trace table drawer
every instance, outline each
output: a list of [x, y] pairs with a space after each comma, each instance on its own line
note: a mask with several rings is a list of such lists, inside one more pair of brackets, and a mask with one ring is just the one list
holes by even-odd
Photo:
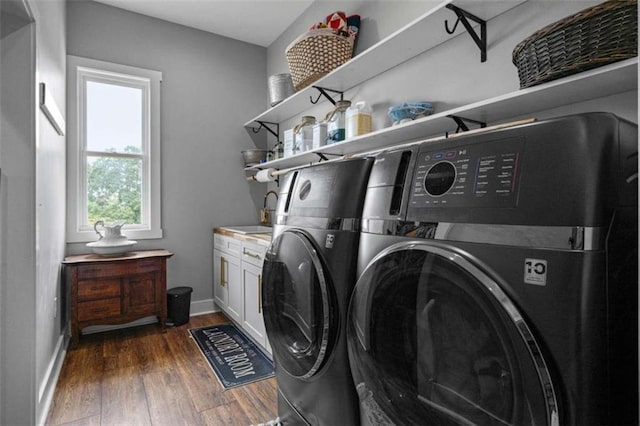
[[163, 260], [159, 259], [140, 259], [142, 260], [122, 261], [114, 264], [106, 263], [97, 263], [78, 266], [78, 280], [85, 280], [105, 278], [110, 278], [116, 276], [128, 276], [132, 274], [141, 274], [151, 272], [155, 272], [161, 269]]
[[84, 280], [78, 282], [78, 301], [101, 299], [116, 297], [120, 296], [121, 292], [121, 279], [103, 279], [101, 280]]
[[121, 313], [121, 302], [120, 298], [112, 298], [110, 299], [105, 299], [78, 303], [78, 320], [82, 321], [102, 319], [112, 317], [118, 317]]
[[120, 269], [122, 269], [122, 264], [119, 264], [116, 268], [112, 265], [106, 264], [98, 264], [94, 264], [82, 265], [78, 267], [78, 280], [82, 280], [93, 279], [104, 277], [110, 277], [116, 274], [119, 274]]

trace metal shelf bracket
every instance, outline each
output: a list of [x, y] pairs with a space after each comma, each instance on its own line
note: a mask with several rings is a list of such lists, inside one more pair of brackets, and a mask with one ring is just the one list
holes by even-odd
[[320, 159], [319, 162], [325, 161], [329, 161], [329, 157], [328, 159], [327, 156], [334, 156], [338, 157], [342, 156], [342, 154], [324, 153], [319, 152], [315, 152], [316, 155], [321, 158]]
[[340, 99], [342, 102], [343, 98], [343, 93], [344, 92], [331, 89], [319, 87], [320, 86], [311, 86], [316, 89], [320, 92], [315, 100], [310, 96], [309, 98], [311, 103], [313, 104], [317, 104], [322, 96], [323, 96], [328, 100], [334, 105], [336, 104], [336, 100], [334, 100], [332, 96], [328, 93], [326, 92], [331, 92], [340, 95]]
[[[257, 133], [263, 128], [273, 135], [278, 139], [279, 137], [279, 123], [270, 122], [262, 121], [255, 121], [261, 125], [257, 128], [252, 128], [253, 133]], [[268, 126], [275, 126], [275, 130], [274, 130], [270, 127]]]
[[453, 119], [458, 126], [455, 133], [459, 133], [461, 131], [468, 131], [470, 130], [466, 123], [471, 123], [476, 124], [480, 126], [480, 128], [484, 128], [488, 125], [484, 122], [475, 120], [454, 115], [446, 115], [450, 118]]
[[[447, 20], [445, 20], [445, 29], [448, 34], [453, 34], [461, 21], [467, 31], [471, 36], [481, 52], [481, 62], [485, 62], [487, 54], [486, 53], [487, 40], [486, 31], [486, 21], [485, 21], [466, 11], [452, 4], [447, 4], [446, 7], [451, 10], [457, 15], [457, 19], [452, 29], [449, 28], [449, 24]], [[468, 21], [471, 20], [479, 24], [480, 24], [480, 37], [476, 32]]]

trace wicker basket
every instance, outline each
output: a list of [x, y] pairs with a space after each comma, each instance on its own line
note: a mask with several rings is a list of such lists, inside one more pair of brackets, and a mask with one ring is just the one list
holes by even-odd
[[309, 30], [288, 46], [286, 50], [286, 55], [295, 90], [298, 91], [306, 87], [344, 63], [352, 57], [353, 51], [354, 38], [335, 34], [333, 30], [329, 28]]
[[513, 52], [513, 63], [518, 69], [521, 89], [614, 62], [637, 56], [637, 0], [611, 0], [584, 10], [541, 29], [517, 45]]

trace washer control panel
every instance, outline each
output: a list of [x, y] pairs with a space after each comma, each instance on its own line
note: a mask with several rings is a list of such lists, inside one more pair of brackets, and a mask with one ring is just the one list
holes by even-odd
[[519, 177], [519, 168], [522, 158], [524, 142], [523, 138], [510, 138], [442, 149], [433, 151], [433, 146], [425, 144], [418, 153], [415, 174], [413, 178], [409, 208], [444, 207], [516, 207]]

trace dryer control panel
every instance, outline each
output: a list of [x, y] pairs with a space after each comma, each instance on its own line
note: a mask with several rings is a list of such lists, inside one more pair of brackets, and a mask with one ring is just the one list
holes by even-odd
[[435, 151], [433, 145], [425, 144], [418, 153], [411, 191], [409, 209], [418, 208], [449, 207], [491, 207], [496, 208], [515, 207], [517, 203], [519, 175], [519, 166], [522, 159], [524, 138], [508, 138], [474, 144], [444, 147]]

